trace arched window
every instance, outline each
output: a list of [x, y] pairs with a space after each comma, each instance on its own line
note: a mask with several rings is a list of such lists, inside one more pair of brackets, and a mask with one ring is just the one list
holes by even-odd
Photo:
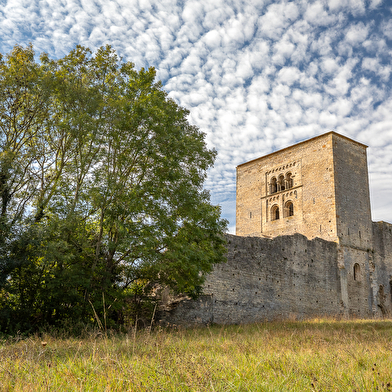
[[354, 275], [354, 279], [355, 281], [359, 281], [360, 279], [360, 266], [357, 262], [356, 264], [355, 262], [353, 270]]
[[280, 191], [284, 191], [285, 189], [285, 180], [283, 175], [280, 175], [278, 179], [277, 190]]
[[274, 205], [271, 209], [271, 221], [276, 220], [280, 219], [279, 218], [279, 207], [276, 205]]
[[285, 217], [289, 217], [294, 215], [294, 206], [292, 202], [291, 201], [287, 201], [289, 202], [286, 202], [284, 212]]
[[270, 193], [272, 194], [277, 192], [277, 181], [275, 177], [274, 176], [271, 180], [270, 185]]
[[293, 182], [292, 175], [291, 173], [287, 173], [286, 176], [285, 181], [286, 185], [286, 189], [289, 189], [293, 187]]

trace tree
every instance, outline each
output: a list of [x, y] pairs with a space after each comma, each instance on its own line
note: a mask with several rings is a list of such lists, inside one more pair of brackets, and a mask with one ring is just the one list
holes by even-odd
[[[93, 55], [89, 49], [79, 46], [62, 59], [52, 60], [45, 54], [40, 55], [40, 63], [35, 62], [33, 48], [16, 46], [0, 63], [0, 192], [1, 202], [0, 229], [0, 312], [2, 329], [31, 329], [44, 323], [58, 325], [70, 319], [87, 322], [104, 313], [112, 320], [120, 318], [131, 295], [146, 294], [158, 283], [175, 291], [197, 296], [206, 273], [210, 272], [214, 264], [223, 261], [225, 251], [223, 234], [227, 223], [220, 219], [220, 209], [210, 204], [209, 193], [202, 188], [208, 168], [212, 166], [217, 152], [206, 148], [203, 133], [187, 121], [188, 112], [169, 98], [155, 78], [155, 69], [136, 71], [131, 63], [121, 61], [110, 46], [102, 47]], [[110, 313], [104, 306], [110, 303]]]

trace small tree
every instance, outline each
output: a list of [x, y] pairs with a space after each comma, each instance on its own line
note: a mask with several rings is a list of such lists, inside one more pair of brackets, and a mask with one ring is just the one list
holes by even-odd
[[[171, 287], [174, 291], [198, 295], [206, 273], [224, 259], [224, 240], [222, 235], [227, 223], [220, 219], [220, 209], [210, 204], [209, 195], [203, 188], [207, 170], [213, 163], [217, 152], [206, 149], [203, 133], [187, 122], [188, 112], [169, 98], [155, 78], [154, 69], [136, 71], [131, 63], [122, 63], [110, 46], [102, 47], [93, 55], [90, 50], [79, 46], [62, 59], [52, 60], [42, 53], [39, 64], [35, 62], [33, 48], [16, 46], [0, 63], [0, 196], [1, 204], [0, 227], [0, 288], [1, 329], [30, 329], [45, 323], [57, 325], [67, 320], [88, 322], [94, 318], [92, 306], [100, 317], [106, 311], [109, 320], [118, 318], [132, 293], [139, 292], [142, 285], [145, 295], [154, 283]], [[109, 309], [103, 309], [103, 297]]]

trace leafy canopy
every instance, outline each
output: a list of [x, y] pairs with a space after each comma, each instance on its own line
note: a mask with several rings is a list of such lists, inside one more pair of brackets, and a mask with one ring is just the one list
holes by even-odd
[[208, 168], [212, 166], [216, 153], [206, 147], [203, 133], [187, 121], [188, 112], [166, 96], [153, 68], [136, 71], [132, 63], [122, 62], [110, 46], [100, 47], [94, 55], [88, 48], [78, 46], [62, 59], [52, 60], [44, 53], [36, 63], [33, 47], [15, 46], [0, 62], [0, 328], [7, 331], [34, 329], [43, 324], [62, 325], [70, 320], [88, 322], [94, 319], [94, 310], [100, 318], [103, 313], [111, 320], [122, 322], [129, 316], [124, 309], [132, 308], [137, 296], [147, 296], [157, 284], [170, 287], [173, 291], [197, 295], [206, 273], [211, 271], [213, 264], [223, 261], [225, 221], [221, 220], [219, 208], [210, 205], [209, 194], [202, 188]]

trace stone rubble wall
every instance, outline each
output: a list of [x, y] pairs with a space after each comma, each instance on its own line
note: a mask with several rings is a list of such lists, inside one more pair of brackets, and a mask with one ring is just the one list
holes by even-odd
[[[221, 324], [238, 324], [281, 319], [303, 319], [322, 316], [368, 318], [392, 315], [391, 281], [392, 277], [392, 225], [383, 222], [373, 223], [375, 248], [366, 251], [353, 247], [339, 246], [336, 242], [328, 241], [318, 238], [309, 240], [303, 235], [280, 236], [273, 239], [227, 235], [227, 262], [215, 266], [213, 271], [206, 279], [202, 296], [196, 300], [187, 299], [180, 301], [169, 310], [162, 308], [157, 314], [161, 324], [189, 325], [214, 323]], [[360, 275], [354, 280], [353, 268], [355, 263], [360, 264]]]
[[382, 222], [373, 222], [373, 258], [372, 263], [374, 272], [373, 273], [373, 282], [372, 286], [375, 299], [374, 311], [381, 312], [385, 316], [392, 316], [392, 224], [380, 221]]
[[303, 235], [298, 234], [291, 236], [283, 236], [273, 239], [227, 235], [227, 263], [216, 265], [213, 272], [207, 277], [204, 287], [204, 295], [194, 301], [189, 299], [181, 302], [171, 311], [161, 311], [158, 316], [163, 324], [203, 324], [210, 323], [227, 324], [246, 323], [267, 320], [343, 314], [341, 306], [339, 272], [337, 264], [337, 244], [320, 239], [309, 240]]

